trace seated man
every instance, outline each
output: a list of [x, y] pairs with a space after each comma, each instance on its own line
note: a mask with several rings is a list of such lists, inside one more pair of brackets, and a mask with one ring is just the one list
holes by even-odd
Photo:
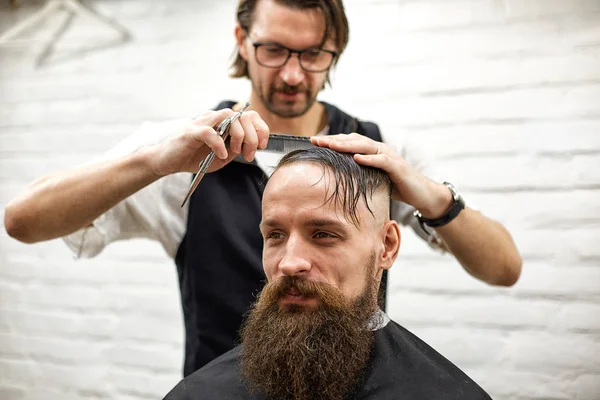
[[324, 147], [288, 153], [279, 163], [264, 190], [260, 228], [264, 241], [263, 266], [268, 281], [242, 328], [241, 344], [181, 381], [164, 399], [171, 400], [196, 399], [422, 399], [490, 399], [487, 394], [457, 367], [411, 333], [390, 319], [378, 307], [378, 289], [383, 271], [389, 269], [395, 261], [400, 245], [400, 231], [397, 223], [389, 218], [391, 180], [382, 170], [358, 165], [352, 155], [338, 153]]

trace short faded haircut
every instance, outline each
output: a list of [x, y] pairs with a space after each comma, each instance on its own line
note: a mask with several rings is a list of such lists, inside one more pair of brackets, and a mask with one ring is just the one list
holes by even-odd
[[388, 205], [391, 198], [392, 183], [388, 175], [381, 169], [358, 164], [350, 153], [341, 153], [327, 148], [315, 147], [309, 149], [292, 151], [284, 156], [274, 169], [273, 174], [279, 169], [285, 166], [301, 162], [315, 163], [323, 167], [323, 180], [327, 171], [332, 173], [334, 184], [333, 191], [327, 186], [328, 197], [323, 202], [327, 203], [332, 201], [342, 206], [344, 216], [356, 226], [360, 226], [357, 207], [361, 198], [372, 216], [376, 217], [369, 204], [374, 193], [379, 190], [385, 190], [388, 197]]

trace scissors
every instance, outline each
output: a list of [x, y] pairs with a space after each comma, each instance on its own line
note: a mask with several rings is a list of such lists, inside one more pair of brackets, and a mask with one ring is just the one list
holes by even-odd
[[[213, 162], [216, 154], [211, 150], [207, 157], [199, 164], [199, 169], [192, 182], [186, 196], [181, 205], [182, 208], [195, 190]], [[240, 111], [229, 117], [228, 117], [221, 122], [216, 129], [217, 134], [226, 140], [229, 134], [229, 130], [232, 124], [240, 117], [250, 104], [249, 102], [246, 102], [244, 106]]]

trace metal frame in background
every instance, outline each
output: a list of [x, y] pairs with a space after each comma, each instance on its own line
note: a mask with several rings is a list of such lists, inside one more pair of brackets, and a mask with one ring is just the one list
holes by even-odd
[[54, 36], [47, 44], [42, 54], [46, 57], [50, 52], [51, 48], [60, 35], [66, 30], [66, 26], [70, 23], [74, 16], [78, 15], [93, 20], [118, 32], [122, 41], [127, 43], [131, 38], [131, 33], [114, 19], [101, 14], [86, 2], [79, 0], [47, 0], [43, 7], [35, 13], [0, 35], [0, 47], [9, 45], [16, 41], [16, 37], [33, 27], [56, 11], [64, 10], [70, 14], [66, 21], [60, 29], [59, 34]]

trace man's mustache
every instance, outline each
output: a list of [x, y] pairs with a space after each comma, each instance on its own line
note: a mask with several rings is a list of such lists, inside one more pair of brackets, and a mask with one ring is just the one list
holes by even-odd
[[332, 290], [337, 290], [330, 285], [325, 283], [312, 281], [296, 276], [283, 276], [270, 284], [276, 299], [278, 300], [286, 296], [291, 292], [297, 295], [305, 297], [318, 297], [322, 295], [323, 291]]
[[341, 291], [337, 288], [327, 283], [310, 280], [296, 276], [283, 276], [275, 281], [271, 282], [266, 285], [261, 293], [259, 302], [264, 306], [272, 306], [276, 304], [285, 297], [291, 294], [308, 298], [314, 298], [318, 300], [321, 306], [331, 310], [340, 310], [350, 306], [351, 302], [347, 300]]
[[304, 85], [298, 85], [294, 86], [285, 84], [280, 84], [282, 85], [277, 85], [273, 87], [273, 91], [276, 92], [282, 92], [288, 94], [295, 94], [297, 93], [308, 92], [308, 88]]

